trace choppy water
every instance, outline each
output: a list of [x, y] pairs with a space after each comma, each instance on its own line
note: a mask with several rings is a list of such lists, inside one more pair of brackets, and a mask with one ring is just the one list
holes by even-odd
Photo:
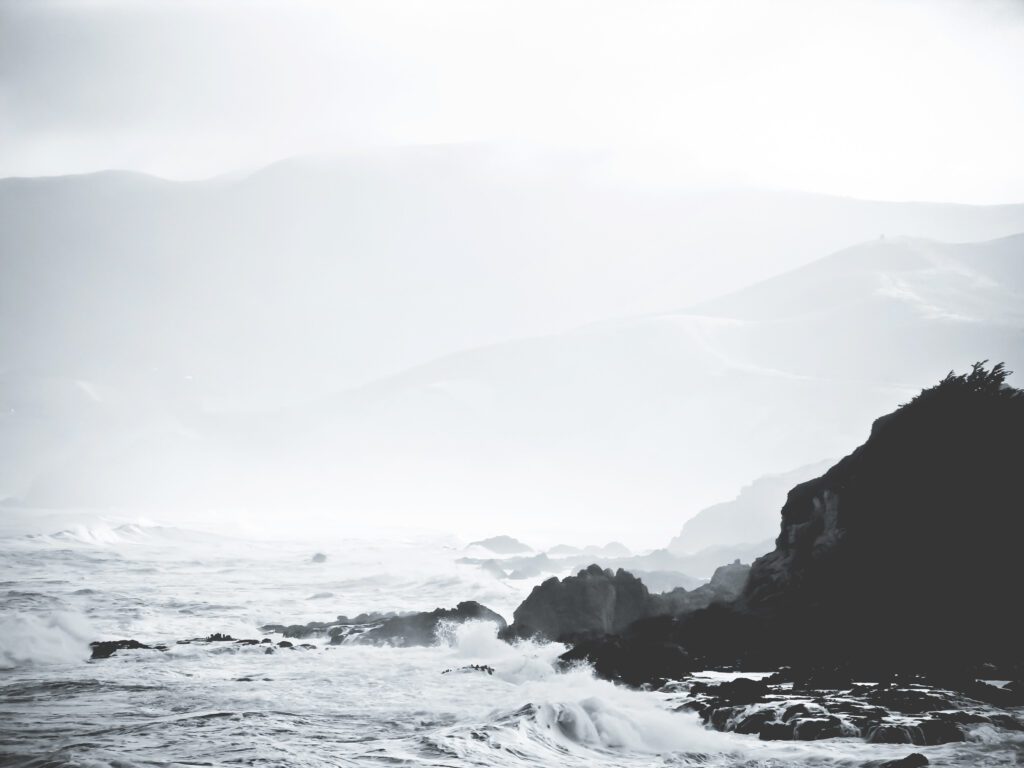
[[[492, 624], [466, 625], [439, 639], [437, 647], [400, 649], [347, 646], [266, 653], [264, 648], [226, 644], [174, 645], [174, 640], [223, 632], [239, 637], [261, 637], [257, 627], [266, 622], [298, 623], [373, 610], [425, 610], [473, 598], [508, 616], [533, 584], [501, 582], [475, 568], [452, 562], [461, 553], [452, 540], [427, 538], [405, 541], [342, 539], [282, 543], [255, 542], [158, 527], [112, 525], [93, 522], [54, 534], [29, 536], [12, 533], [0, 539], [0, 764], [15, 766], [347, 766], [351, 765], [518, 766], [740, 766], [855, 765], [907, 755], [908, 746], [870, 746], [857, 739], [809, 743], [764, 743], [753, 737], [707, 731], [691, 713], [674, 712], [672, 695], [625, 690], [594, 678], [586, 667], [560, 674], [553, 666], [561, 645], [524, 643], [513, 647], [496, 640]], [[1023, 756], [1022, 742], [979, 728], [973, 742], [922, 749], [935, 765], [1016, 765]], [[90, 640], [124, 638], [171, 645], [168, 651], [122, 651], [106, 660], [88, 661]], [[496, 674], [441, 674], [443, 670], [473, 663], [491, 665]], [[329, 556], [324, 564], [309, 561], [318, 549]]]

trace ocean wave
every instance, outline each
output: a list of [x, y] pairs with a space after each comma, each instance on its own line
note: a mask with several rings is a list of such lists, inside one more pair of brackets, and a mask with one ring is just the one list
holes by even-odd
[[33, 663], [72, 663], [82, 661], [90, 657], [88, 645], [92, 633], [89, 623], [82, 615], [67, 611], [56, 611], [44, 614], [13, 611], [0, 612], [0, 668], [10, 669]]

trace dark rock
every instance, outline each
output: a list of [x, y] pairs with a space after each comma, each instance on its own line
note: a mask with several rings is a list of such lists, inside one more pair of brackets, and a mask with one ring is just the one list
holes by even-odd
[[734, 723], [739, 715], [743, 712], [744, 708], [737, 706], [727, 706], [725, 707], [713, 707], [703, 713], [702, 717], [706, 718], [705, 722], [717, 730], [722, 731], [728, 730], [730, 724]]
[[277, 647], [282, 648], [292, 648], [294, 643], [285, 640], [277, 642]]
[[231, 636], [227, 634], [217, 633], [213, 633], [205, 638], [205, 642], [220, 642], [233, 641], [236, 639]]
[[765, 725], [775, 720], [775, 713], [771, 710], [766, 709], [752, 713], [741, 718], [737, 721], [734, 730], [737, 734], [760, 734]]
[[[475, 601], [460, 602], [455, 609], [437, 609], [433, 611], [393, 617], [384, 620], [379, 624], [357, 635], [350, 635], [350, 642], [403, 646], [414, 646], [433, 645], [437, 640], [437, 631], [443, 623], [463, 623], [469, 621], [486, 621], [496, 624], [500, 632], [506, 630], [506, 622], [501, 616]], [[336, 638], [332, 637], [332, 643], [337, 644]]]
[[[998, 669], [1019, 669], [1024, 661], [1024, 601], [1020, 600], [1019, 542], [1024, 539], [1024, 515], [1007, 513], [1019, 507], [1019, 471], [1024, 462], [1024, 395], [1005, 384], [1006, 373], [1000, 365], [988, 371], [979, 365], [966, 376], [950, 376], [893, 413], [877, 419], [866, 442], [820, 477], [792, 488], [782, 511], [781, 530], [773, 551], [755, 561], [741, 595], [731, 603], [720, 602], [674, 619], [660, 639], [682, 645], [698, 665], [716, 667], [740, 664], [753, 669], [790, 664], [868, 670], [876, 680], [895, 672], [946, 673], [994, 664]], [[1011, 691], [973, 685], [975, 697], [1005, 706]], [[923, 642], [921, 628], [935, 626], [935, 617], [944, 617], [941, 642]], [[616, 630], [627, 637], [635, 627]], [[902, 711], [927, 711], [906, 705]]]
[[691, 694], [706, 694], [724, 700], [731, 704], [751, 704], [762, 700], [769, 690], [768, 684], [762, 681], [754, 680], [747, 678], [741, 677], [734, 680], [716, 684], [699, 682], [693, 684], [690, 689]]
[[715, 571], [709, 583], [688, 591], [681, 587], [659, 595], [652, 595], [652, 605], [649, 611], [649, 615], [662, 615], [681, 616], [709, 606], [714, 603], [733, 601], [741, 594], [749, 575], [751, 566], [743, 564], [737, 560], [730, 564], [718, 567]]
[[1024, 692], [1017, 688], [1009, 688], [1013, 683], [1003, 687], [996, 686], [977, 680], [971, 680], [955, 688], [956, 690], [973, 699], [1004, 708], [1011, 707], [1024, 706]]
[[312, 557], [311, 561], [314, 563], [323, 563], [327, 561], [327, 557], [324, 553], [316, 552]]
[[[90, 643], [91, 653], [91, 659], [98, 659], [109, 658], [115, 651], [123, 649], [153, 649], [153, 646], [147, 645], [132, 639], [127, 640], [105, 641], [95, 641]], [[161, 646], [160, 650], [165, 650]]]
[[786, 708], [781, 719], [784, 722], [788, 722], [799, 716], [804, 717], [816, 714], [806, 703], [801, 702], [790, 706]]
[[235, 641], [237, 645], [256, 645], [260, 644], [260, 641], [255, 639], [243, 639]]
[[693, 670], [689, 658], [678, 645], [656, 641], [652, 642], [640, 639], [625, 640], [614, 635], [603, 638], [579, 642], [570, 650], [559, 657], [563, 665], [583, 661], [591, 662], [597, 675], [634, 686], [648, 685], [657, 686], [663, 684], [667, 678], [681, 678]]
[[869, 692], [864, 699], [870, 704], [894, 711], [911, 714], [918, 714], [936, 710], [952, 708], [954, 704], [949, 698], [931, 691], [897, 689], [893, 688], [879, 688]]
[[309, 624], [303, 625], [292, 625], [270, 624], [261, 626], [260, 630], [266, 632], [272, 632], [299, 639], [304, 639], [310, 637], [320, 636], [326, 633], [331, 627], [336, 626], [336, 622], [310, 622]]
[[759, 733], [760, 740], [793, 740], [794, 736], [794, 729], [791, 724], [775, 722], [769, 722], [762, 727]]
[[891, 725], [879, 725], [868, 732], [866, 740], [870, 743], [890, 744], [915, 743], [915, 739], [911, 729], [905, 726]]
[[1024, 725], [1011, 715], [999, 714], [993, 714], [988, 718], [992, 724], [1007, 730], [1018, 731], [1024, 731]]
[[922, 768], [930, 763], [928, 758], [919, 753], [912, 753], [901, 759], [887, 761], [879, 764], [878, 768]]
[[935, 717], [920, 721], [916, 724], [916, 728], [921, 733], [921, 745], [934, 745], [955, 742], [961, 742], [966, 740], [965, 734], [959, 724], [952, 719]]
[[794, 720], [794, 740], [815, 740], [839, 737], [844, 735], [840, 719], [833, 716], [821, 718], [798, 719]]
[[647, 589], [638, 579], [622, 569], [614, 573], [593, 565], [573, 576], [563, 579], [551, 578], [534, 588], [529, 596], [516, 610], [508, 635], [522, 638], [537, 636], [552, 640], [567, 641], [577, 638], [616, 634], [638, 619], [649, 616], [651, 599]]
[[457, 672], [480, 672], [490, 675], [494, 675], [494, 669], [488, 665], [469, 664], [458, 668], [451, 668], [443, 670], [441, 674], [447, 674]]

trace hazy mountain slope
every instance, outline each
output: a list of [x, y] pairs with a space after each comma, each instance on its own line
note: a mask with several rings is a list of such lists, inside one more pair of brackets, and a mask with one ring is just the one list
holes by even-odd
[[[806, 262], [821, 253], [887, 231], [969, 240], [1024, 229], [1024, 206], [980, 207], [875, 203], [771, 191], [647, 188], [611, 179], [580, 158], [537, 158], [533, 164], [481, 147], [447, 147], [283, 163], [250, 176], [180, 184], [124, 173], [0, 181], [0, 492], [45, 504], [311, 506], [462, 519], [480, 512], [528, 514], [557, 526], [549, 512], [570, 509], [606, 514], [601, 538], [618, 538], [612, 515], [628, 510], [665, 521], [664, 535], [678, 529], [678, 514], [733, 495], [751, 477], [798, 466], [842, 449], [848, 424], [894, 402], [933, 368], [997, 354], [1018, 310], [1002, 309], [995, 337], [986, 318], [974, 322], [931, 316], [906, 296], [844, 273], [860, 258], [841, 255], [763, 285], [755, 293], [702, 304], [699, 312], [654, 314], [551, 333], [586, 320], [673, 307]], [[1000, 262], [991, 246], [964, 246], [958, 265], [986, 275], [992, 285], [939, 271], [936, 279], [960, 313], [1011, 306], [1018, 295], [1012, 242]], [[897, 363], [871, 349], [882, 337], [902, 350]], [[885, 240], [857, 253], [919, 248], [909, 242]], [[776, 311], [772, 302], [813, 308], [812, 316]], [[836, 341], [827, 354], [817, 348], [819, 326]]]
[[667, 548], [675, 554], [683, 555], [696, 553], [708, 548], [734, 545], [766, 543], [765, 553], [770, 549], [771, 543], [778, 534], [779, 524], [778, 511], [785, 502], [789, 490], [796, 485], [819, 475], [831, 465], [831, 461], [823, 461], [788, 472], [759, 478], [741, 489], [736, 498], [703, 509], [685, 523], [680, 534], [671, 540]]
[[278, 407], [373, 380], [445, 354], [513, 338], [548, 333], [611, 317], [650, 313], [697, 302], [808, 262], [828, 252], [886, 233], [954, 240], [988, 239], [1024, 230], [1024, 207], [878, 203], [778, 191], [637, 185], [607, 176], [598, 163], [583, 157], [538, 154], [512, 157], [498, 148], [466, 146], [410, 149], [284, 162], [248, 176], [179, 183], [119, 172], [70, 177], [0, 180], [0, 356], [5, 370], [134, 387], [139, 376], [166, 392], [213, 409]]
[[663, 541], [690, 511], [731, 496], [751, 478], [841, 454], [864, 439], [874, 414], [892, 409], [918, 387], [977, 358], [1016, 360], [1024, 346], [1024, 326], [1013, 309], [1024, 285], [1023, 237], [979, 244], [951, 245], [908, 239], [873, 241], [692, 311], [587, 326], [574, 332], [509, 342], [450, 356], [359, 389], [267, 419], [181, 418], [177, 431], [167, 427], [124, 441], [113, 431], [66, 464], [39, 475], [28, 498], [36, 503], [60, 504], [141, 499], [272, 509], [317, 507], [338, 514], [468, 525], [482, 520], [491, 531], [515, 515], [518, 531], [542, 530], [567, 535], [560, 516], [588, 515], [588, 536], [625, 538], [629, 544]]

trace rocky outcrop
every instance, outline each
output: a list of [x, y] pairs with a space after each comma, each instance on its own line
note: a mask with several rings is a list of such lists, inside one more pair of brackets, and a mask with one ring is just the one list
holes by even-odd
[[469, 621], [484, 621], [496, 624], [499, 631], [506, 630], [506, 621], [498, 614], [473, 600], [459, 603], [455, 609], [436, 609], [430, 612], [416, 613], [387, 619], [377, 626], [352, 637], [354, 641], [359, 643], [401, 646], [414, 646], [433, 645], [438, 641], [438, 629], [445, 623], [460, 624]]
[[355, 617], [339, 616], [335, 621], [313, 622], [303, 625], [268, 624], [261, 627], [262, 631], [282, 634], [291, 638], [328, 637], [330, 645], [353, 644], [391, 645], [400, 647], [434, 645], [438, 640], [438, 630], [445, 624], [459, 624], [471, 621], [484, 621], [494, 623], [500, 632], [506, 631], [508, 625], [502, 616], [474, 601], [465, 601], [450, 609], [439, 608], [429, 612], [397, 614], [393, 613], [375, 613], [361, 614]]
[[921, 678], [891, 678], [876, 685], [859, 685], [838, 677], [820, 674], [810, 675], [786, 671], [762, 680], [739, 678], [724, 682], [686, 681], [676, 687], [681, 699], [677, 707], [696, 711], [704, 722], [717, 730], [756, 735], [763, 740], [815, 740], [838, 737], [860, 737], [869, 743], [908, 744], [927, 746], [968, 740], [979, 727], [1019, 732], [1024, 726], [1014, 715], [996, 710], [962, 692], [934, 686]]
[[[705, 612], [683, 620], [674, 638], [695, 653], [722, 664], [740, 658], [771, 663], [852, 663], [890, 669], [949, 670], [994, 662], [1003, 667], [1024, 661], [1024, 606], [1018, 548], [1024, 537], [1020, 475], [1024, 462], [1024, 395], [1006, 386], [1001, 365], [989, 371], [978, 365], [970, 375], [949, 377], [895, 412], [876, 420], [867, 442], [820, 477], [793, 488], [782, 510], [782, 529], [773, 552], [755, 561], [743, 593], [729, 611]], [[733, 635], [742, 623], [748, 640]]]
[[142, 643], [133, 639], [125, 639], [127, 640], [104, 641], [95, 641], [90, 643], [91, 653], [91, 659], [103, 659], [111, 657], [118, 650], [153, 649], [162, 651], [166, 651], [166, 646], [153, 646]]
[[693, 670], [689, 655], [677, 644], [664, 641], [606, 636], [577, 642], [571, 649], [558, 658], [565, 668], [581, 662], [589, 662], [599, 676], [635, 687], [645, 686], [657, 687], [669, 679], [679, 679]]
[[649, 615], [652, 607], [651, 595], [641, 581], [629, 573], [621, 569], [614, 573], [594, 564], [574, 575], [561, 580], [553, 577], [534, 588], [529, 596], [516, 610], [508, 634], [514, 637], [529, 637], [534, 636], [563, 641], [579, 638], [600, 636], [619, 633], [634, 622]]
[[649, 615], [654, 616], [680, 616], [709, 606], [714, 603], [734, 600], [741, 594], [747, 582], [751, 567], [735, 560], [732, 564], [717, 567], [709, 583], [689, 591], [679, 588], [663, 594], [654, 596], [654, 606]]
[[[861, 679], [874, 680], [889, 673], [915, 671], [954, 681], [961, 688], [976, 686], [975, 678], [1018, 679], [1024, 660], [1024, 606], [1019, 551], [1024, 534], [1020, 477], [1024, 461], [1024, 394], [1005, 385], [1006, 373], [1000, 365], [988, 370], [979, 365], [969, 375], [950, 376], [894, 412], [875, 421], [868, 441], [820, 477], [792, 488], [781, 514], [781, 531], [773, 551], [755, 561], [740, 595], [733, 602], [719, 601], [668, 620], [644, 617], [623, 631], [626, 640], [671, 642], [684, 647], [698, 667], [738, 666], [750, 670], [797, 664], [825, 668], [844, 666]], [[1006, 692], [977, 689], [976, 694], [1006, 698]]]
[[737, 562], [717, 569], [710, 583], [689, 591], [681, 587], [663, 594], [651, 594], [644, 583], [634, 575], [622, 569], [613, 572], [593, 564], [577, 574], [563, 579], [551, 578], [536, 587], [514, 613], [514, 620], [507, 634], [512, 637], [536, 636], [564, 642], [619, 634], [637, 621], [660, 616], [678, 616], [710, 605], [718, 601], [734, 599], [743, 588], [750, 567]]
[[686, 521], [680, 533], [669, 542], [668, 551], [678, 555], [694, 554], [710, 547], [731, 547], [743, 542], [754, 544], [773, 539], [778, 534], [779, 526], [778, 510], [785, 501], [788, 491], [796, 485], [818, 476], [829, 468], [831, 462], [819, 462], [784, 473], [759, 478], [743, 488], [735, 499], [705, 508]]

